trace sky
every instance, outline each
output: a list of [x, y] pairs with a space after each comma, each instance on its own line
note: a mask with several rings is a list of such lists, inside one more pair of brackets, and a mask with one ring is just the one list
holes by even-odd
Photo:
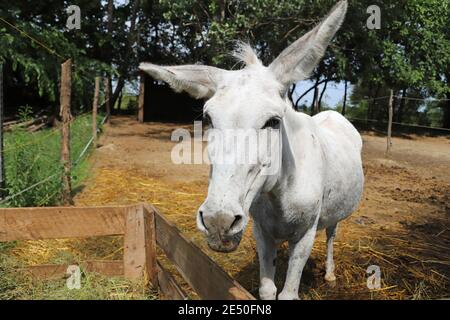
[[[336, 83], [338, 82], [329, 82], [322, 101], [326, 103], [330, 107], [334, 108], [337, 104], [342, 103], [343, 99], [344, 91], [344, 82]], [[296, 91], [293, 96], [294, 103], [297, 97], [312, 87], [314, 83], [311, 81], [302, 81], [297, 83]], [[310, 106], [313, 100], [314, 90], [311, 90], [306, 96], [302, 98], [299, 104], [305, 103], [306, 105]], [[353, 87], [348, 83], [347, 100], [351, 94]], [[324, 84], [320, 84], [319, 87], [319, 95], [323, 88]]]

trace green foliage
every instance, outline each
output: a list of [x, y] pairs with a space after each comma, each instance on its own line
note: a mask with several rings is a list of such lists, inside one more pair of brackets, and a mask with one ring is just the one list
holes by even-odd
[[[266, 65], [287, 46], [315, 26], [337, 0], [259, 0], [247, 1], [229, 0], [131, 1], [114, 3], [113, 32], [108, 32], [107, 19], [107, 1], [76, 0], [72, 2], [82, 8], [82, 29], [69, 31], [65, 27], [67, 2], [60, 0], [48, 0], [31, 6], [28, 1], [19, 1], [0, 7], [0, 16], [4, 17], [39, 40], [64, 58], [72, 57], [74, 61], [73, 104], [75, 110], [89, 104], [94, 76], [105, 72], [126, 80], [135, 81], [138, 62], [145, 60], [165, 64], [194, 63], [198, 62], [236, 69], [235, 63], [229, 54], [235, 40], [249, 41], [256, 49]], [[347, 18], [322, 61], [312, 75], [313, 79], [347, 80], [352, 83], [363, 83], [373, 91], [378, 87], [392, 88], [396, 92], [406, 89], [408, 94], [418, 92], [420, 96], [442, 98], [450, 97], [449, 81], [450, 49], [449, 28], [450, 0], [395, 0], [382, 1], [361, 0], [349, 2]], [[26, 83], [29, 88], [35, 88], [40, 96], [46, 97], [57, 111], [59, 67], [62, 60], [3, 23], [0, 23], [0, 61], [6, 61], [10, 73], [8, 83]], [[368, 5], [377, 4], [381, 9], [381, 30], [369, 30], [366, 25]], [[415, 105], [407, 104], [408, 111], [414, 112]], [[112, 71], [111, 65], [119, 71], [115, 75]], [[137, 29], [131, 28], [137, 22]], [[105, 61], [107, 66], [97, 61]], [[440, 108], [450, 108], [444, 104]]]
[[29, 105], [27, 105], [19, 107], [18, 112], [18, 116], [21, 122], [22, 121], [27, 121], [31, 119], [32, 119], [33, 110], [32, 109]]
[[346, 116], [347, 117], [351, 119], [365, 119], [367, 115], [367, 113], [369, 102], [367, 101], [363, 101], [358, 104], [354, 105], [347, 105]]
[[443, 111], [442, 102], [440, 103], [432, 102], [428, 102], [425, 107], [424, 114], [427, 122], [425, 125], [431, 126], [434, 127], [440, 127], [441, 125], [441, 120], [443, 117]]
[[135, 96], [131, 95], [127, 95], [125, 94], [122, 98], [121, 109], [125, 109], [129, 111], [130, 113], [134, 113], [137, 112], [138, 108], [138, 98]]
[[[0, 8], [0, 16], [9, 23], [14, 25], [17, 29], [0, 20], [0, 63], [4, 63], [6, 72], [5, 81], [8, 90], [8, 84], [21, 85], [31, 91], [35, 91], [39, 97], [44, 97], [56, 111], [59, 100], [60, 64], [70, 57], [73, 61], [72, 104], [75, 110], [89, 101], [85, 98], [87, 92], [92, 91], [94, 77], [107, 73], [112, 73], [112, 68], [105, 64], [100, 62], [94, 57], [86, 56], [86, 47], [76, 45], [64, 25], [53, 15], [57, 12], [66, 17], [63, 1], [55, 1], [55, 11], [48, 10], [48, 6], [35, 5], [35, 14], [30, 14], [29, 3], [20, 2]], [[49, 15], [56, 19], [51, 21]], [[43, 10], [39, 16], [39, 10]], [[21, 29], [24, 33], [17, 31]]]
[[[363, 0], [350, 2], [346, 20], [326, 53], [324, 58], [312, 74], [312, 79], [331, 79], [335, 81], [348, 80], [353, 84], [362, 82], [370, 91], [371, 97], [375, 96], [377, 87], [393, 89], [396, 94], [401, 90], [406, 89], [409, 96], [445, 98], [450, 95], [449, 75], [450, 61], [449, 17], [450, 9], [449, 0], [424, 0], [382, 1]], [[266, 65], [289, 44], [311, 29], [328, 11], [336, 1], [327, 0], [309, 1], [305, 0], [207, 1], [183, 0], [179, 1], [161, 0], [158, 5], [154, 4], [149, 8], [144, 6], [144, 15], [149, 15], [151, 9], [158, 8], [162, 18], [158, 19], [154, 17], [148, 29], [158, 31], [156, 39], [160, 47], [149, 50], [156, 53], [156, 59], [166, 63], [188, 63], [200, 62], [229, 68], [236, 67], [229, 54], [235, 40], [249, 41], [256, 49]], [[381, 9], [381, 30], [369, 30], [366, 25], [368, 15], [366, 11], [367, 7], [376, 3]], [[420, 106], [414, 102], [402, 105], [406, 120], [410, 115], [416, 123], [423, 114], [417, 113]], [[379, 107], [377, 102], [365, 106], [372, 116], [381, 118], [386, 104], [385, 100], [383, 107]], [[152, 36], [147, 43], [154, 44]], [[439, 107], [450, 108], [448, 104]]]

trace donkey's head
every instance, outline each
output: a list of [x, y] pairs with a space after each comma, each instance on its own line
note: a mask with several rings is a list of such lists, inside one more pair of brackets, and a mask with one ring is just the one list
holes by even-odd
[[[227, 146], [233, 143], [237, 132], [282, 132], [285, 112], [289, 106], [285, 98], [285, 93], [290, 84], [308, 77], [323, 55], [332, 38], [343, 22], [347, 6], [347, 1], [340, 1], [322, 22], [287, 48], [267, 67], [262, 64], [252, 49], [247, 45], [240, 45], [234, 55], [246, 65], [242, 70], [230, 71], [202, 65], [164, 66], [142, 63], [139, 68], [148, 73], [154, 78], [165, 81], [176, 91], [185, 91], [196, 98], [202, 98], [207, 100], [204, 107], [204, 117], [209, 122], [211, 127], [222, 133], [220, 141]], [[207, 198], [199, 209], [197, 216], [197, 227], [205, 233], [209, 246], [216, 251], [227, 252], [235, 250], [239, 243], [249, 218], [249, 209], [254, 199], [260, 192], [269, 191], [277, 181], [278, 174], [263, 174], [264, 168], [270, 164], [271, 158], [265, 153], [280, 146], [282, 139], [274, 139], [271, 134], [272, 139], [264, 141], [258, 140], [257, 146], [247, 143], [239, 144], [235, 147], [225, 148], [222, 157], [232, 157], [237, 160], [237, 155], [246, 154], [250, 158], [258, 160], [245, 163], [223, 163], [215, 162], [214, 156], [210, 152], [211, 163], [210, 180]]]

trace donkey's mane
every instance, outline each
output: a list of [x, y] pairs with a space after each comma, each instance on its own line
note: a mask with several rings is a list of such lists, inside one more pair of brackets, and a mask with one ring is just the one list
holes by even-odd
[[243, 63], [247, 66], [254, 65], [262, 65], [262, 63], [259, 59], [255, 51], [249, 44], [244, 42], [240, 41], [236, 42], [235, 48], [232, 53], [232, 55], [238, 62], [242, 62]]

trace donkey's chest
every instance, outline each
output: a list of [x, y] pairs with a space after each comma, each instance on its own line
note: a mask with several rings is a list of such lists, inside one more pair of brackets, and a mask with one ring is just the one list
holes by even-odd
[[291, 220], [292, 218], [288, 216], [283, 215], [281, 216], [274, 216], [272, 224], [266, 227], [275, 239], [283, 241], [284, 240], [288, 240], [301, 238], [306, 232], [309, 228], [308, 225], [309, 225], [308, 221], [310, 221], [311, 217], [304, 216], [300, 217], [296, 217], [295, 220]]
[[[265, 202], [264, 210], [260, 211], [261, 214], [254, 215], [255, 222], [259, 224], [265, 232], [271, 235], [274, 239], [282, 241], [298, 238], [301, 238], [311, 226], [316, 218], [317, 210], [314, 204], [298, 202], [296, 203], [290, 203], [282, 202], [272, 199], [269, 197], [265, 197], [260, 200]], [[318, 206], [319, 202], [318, 201], [314, 203]]]

